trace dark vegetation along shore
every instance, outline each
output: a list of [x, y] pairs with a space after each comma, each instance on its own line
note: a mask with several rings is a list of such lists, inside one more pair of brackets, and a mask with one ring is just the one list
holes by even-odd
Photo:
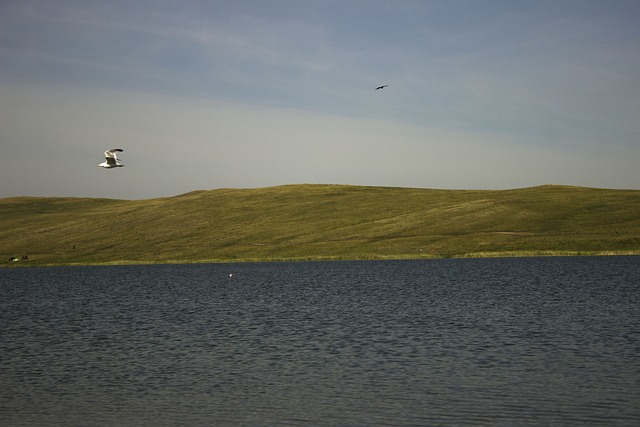
[[134, 201], [90, 198], [45, 198], [19, 197], [0, 199], [0, 266], [14, 266], [197, 262], [458, 257], [628, 254], [640, 254], [640, 191], [558, 186], [547, 186], [510, 190], [442, 190], [331, 185], [290, 185], [257, 189], [223, 189], [193, 192], [173, 197]]

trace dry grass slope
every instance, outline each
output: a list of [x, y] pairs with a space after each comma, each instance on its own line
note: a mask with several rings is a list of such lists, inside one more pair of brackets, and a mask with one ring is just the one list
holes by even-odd
[[[291, 185], [257, 189], [223, 189], [193, 192], [173, 197], [136, 201], [70, 198], [0, 198], [0, 266], [85, 264], [295, 260], [308, 259], [361, 259], [478, 256], [560, 255], [569, 254], [640, 254], [640, 191], [551, 186], [499, 191], [442, 190], [332, 185]], [[28, 261], [9, 262], [10, 257], [28, 256]]]

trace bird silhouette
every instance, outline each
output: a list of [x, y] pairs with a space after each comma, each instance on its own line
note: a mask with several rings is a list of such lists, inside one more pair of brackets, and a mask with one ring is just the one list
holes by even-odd
[[384, 88], [388, 86], [389, 85], [383, 85], [378, 87], [374, 90], [379, 90]]

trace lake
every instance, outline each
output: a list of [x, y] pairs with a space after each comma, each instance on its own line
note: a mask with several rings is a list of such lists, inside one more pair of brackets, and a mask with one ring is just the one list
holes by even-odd
[[640, 425], [640, 256], [620, 257], [585, 257], [308, 262], [29, 268], [0, 269], [0, 426], [424, 426], [428, 425], [507, 426], [635, 426]]

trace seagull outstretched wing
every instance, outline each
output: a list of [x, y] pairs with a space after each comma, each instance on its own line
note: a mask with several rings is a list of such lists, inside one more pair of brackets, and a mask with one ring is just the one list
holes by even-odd
[[117, 148], [113, 149], [110, 149], [104, 152], [105, 158], [108, 159], [116, 159], [117, 161], [117, 152], [123, 152], [123, 149]]

